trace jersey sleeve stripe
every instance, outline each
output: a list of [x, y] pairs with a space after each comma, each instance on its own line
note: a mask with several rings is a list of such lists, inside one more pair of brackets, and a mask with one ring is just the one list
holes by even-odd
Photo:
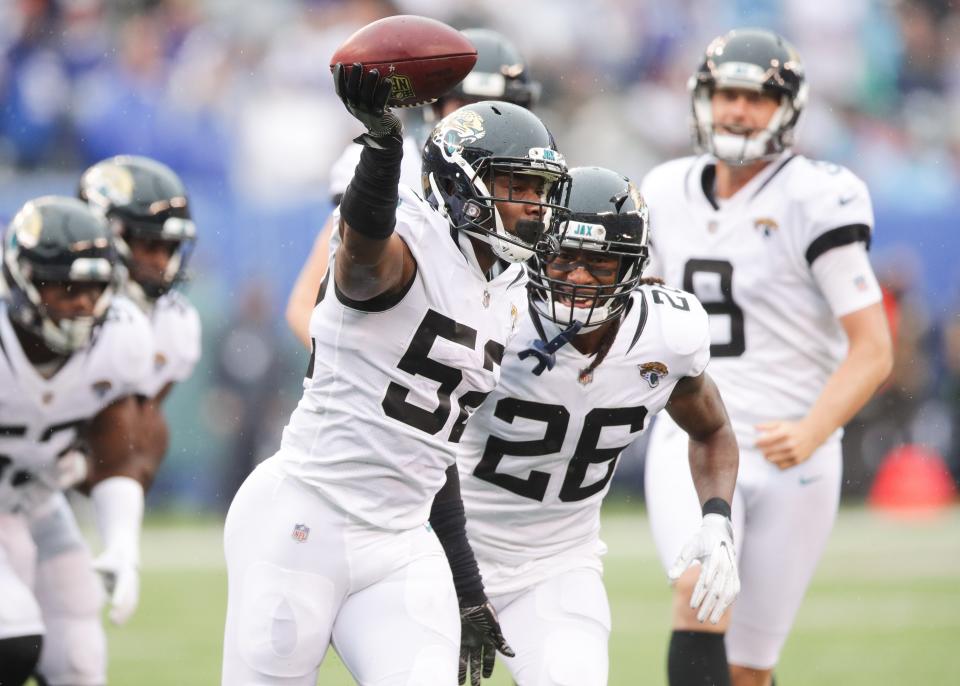
[[399, 304], [410, 290], [418, 276], [418, 271], [415, 265], [413, 275], [407, 284], [399, 291], [395, 293], [386, 292], [364, 301], [358, 301], [351, 299], [340, 291], [334, 278], [334, 291], [340, 303], [355, 310], [368, 313], [384, 312]]
[[646, 297], [643, 291], [639, 291], [641, 302], [641, 308], [638, 325], [627, 351], [629, 353], [638, 341], [646, 325], [648, 314], [648, 307]]
[[829, 250], [856, 242], [863, 242], [869, 250], [871, 239], [871, 231], [869, 226], [865, 224], [853, 224], [831, 229], [816, 238], [807, 249], [805, 255], [808, 265], [812, 265], [815, 260]]

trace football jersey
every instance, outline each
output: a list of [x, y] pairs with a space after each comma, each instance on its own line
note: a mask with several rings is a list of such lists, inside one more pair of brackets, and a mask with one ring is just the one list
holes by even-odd
[[104, 322], [98, 329], [90, 346], [71, 355], [63, 366], [50, 378], [43, 377], [26, 357], [10, 320], [6, 302], [0, 300], [0, 447], [0, 512], [28, 511], [46, 501], [57, 488], [56, 460], [74, 444], [81, 426], [114, 401], [137, 392], [150, 371], [153, 358], [153, 338], [149, 323], [138, 307], [124, 297], [115, 297]]
[[189, 377], [198, 361], [201, 353], [201, 332], [199, 316], [194, 306], [178, 291], [170, 291], [158, 299], [148, 314], [154, 335], [154, 353], [152, 361], [152, 373], [146, 378], [144, 386], [140, 390], [140, 394], [153, 398], [169, 384], [183, 381]]
[[[717, 383], [741, 445], [755, 444], [755, 423], [774, 420], [794, 420], [804, 417], [848, 349], [845, 333], [815, 281], [810, 267], [820, 255], [832, 248], [858, 242], [869, 245], [874, 220], [869, 193], [864, 183], [847, 169], [787, 152], [767, 166], [732, 197], [715, 203], [704, 189], [713, 183], [714, 162], [707, 156], [679, 158], [650, 170], [641, 187], [650, 210], [653, 261], [647, 273], [661, 275], [669, 284], [695, 293], [710, 316], [712, 343], [709, 373]], [[880, 300], [871, 275], [851, 274], [849, 289], [862, 291], [863, 306]]]
[[427, 521], [433, 497], [445, 481], [445, 469], [452, 464], [466, 418], [495, 387], [504, 350], [516, 328], [525, 299], [525, 275], [520, 265], [511, 265], [489, 282], [460, 250], [445, 218], [402, 185], [395, 227], [417, 261], [417, 271], [407, 291], [391, 303], [350, 302], [327, 276], [310, 322], [313, 351], [302, 397], [284, 432], [279, 456], [286, 472], [313, 487], [342, 510], [383, 529], [410, 529]]
[[[352, 142], [345, 149], [341, 155], [331, 168], [330, 174], [329, 191], [330, 195], [335, 198], [341, 197], [347, 186], [354, 176], [355, 170], [360, 160], [360, 156], [363, 146]], [[403, 139], [403, 154], [401, 165], [400, 183], [409, 187], [419, 192], [422, 188], [421, 173], [422, 160], [421, 153], [422, 141], [411, 135], [405, 135]]]
[[[537, 376], [532, 373], [533, 361], [517, 355], [539, 337], [532, 316], [525, 316], [519, 332], [504, 356], [500, 384], [468, 423], [457, 453], [462, 495], [466, 511], [468, 537], [481, 565], [484, 581], [491, 593], [511, 592], [530, 571], [529, 566], [558, 555], [579, 552], [594, 557], [606, 550], [599, 538], [601, 501], [607, 492], [621, 451], [645, 430], [653, 416], [663, 408], [680, 378], [699, 376], [709, 360], [708, 316], [694, 296], [669, 288], [644, 285], [632, 295], [632, 303], [604, 360], [588, 375], [580, 376], [593, 360], [568, 343], [556, 352], [556, 367]], [[548, 340], [559, 331], [553, 323], [541, 319]]]

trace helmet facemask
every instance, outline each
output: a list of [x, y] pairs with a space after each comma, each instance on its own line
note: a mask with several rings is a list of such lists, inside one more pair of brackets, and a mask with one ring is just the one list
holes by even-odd
[[[190, 218], [170, 215], [160, 221], [152, 222], [130, 220], [114, 214], [110, 219], [118, 252], [124, 264], [127, 274], [125, 289], [130, 296], [142, 305], [150, 305], [177, 285], [187, 279], [187, 265], [194, 249], [196, 238], [196, 226]], [[169, 245], [170, 257], [162, 273], [156, 276], [147, 275], [137, 262], [129, 243], [133, 240], [162, 242]]]
[[[70, 261], [47, 264], [28, 258], [23, 251], [17, 237], [16, 221], [12, 225], [4, 242], [3, 259], [3, 277], [9, 290], [11, 318], [23, 329], [41, 338], [51, 351], [62, 354], [70, 354], [88, 346], [100, 324], [104, 321], [117, 285], [118, 272], [115, 268], [115, 254], [109, 238], [105, 237], [93, 241], [88, 245], [74, 245], [73, 257]], [[73, 284], [98, 284], [103, 286], [89, 315], [69, 317], [55, 317], [44, 302], [39, 289], [46, 284], [62, 284], [68, 287]]]
[[[186, 268], [196, 240], [196, 228], [191, 216], [186, 191], [179, 177], [170, 169], [157, 161], [142, 157], [121, 155], [104, 160], [88, 168], [81, 177], [78, 196], [108, 219], [127, 276], [124, 291], [144, 309], [149, 309], [155, 301], [187, 277]], [[161, 274], [151, 274], [137, 264], [129, 242], [135, 239], [146, 241], [160, 241], [170, 245], [170, 257]]]
[[[576, 321], [582, 325], [582, 332], [588, 332], [607, 322], [619, 319], [625, 310], [630, 294], [638, 285], [649, 257], [647, 242], [648, 221], [646, 207], [640, 200], [638, 204], [643, 211], [624, 214], [608, 212], [597, 214], [573, 213], [560, 229], [552, 250], [540, 252], [528, 271], [531, 304], [541, 316], [567, 328]], [[573, 284], [565, 277], [550, 276], [550, 272], [570, 273], [582, 267], [592, 274], [596, 283], [586, 284]], [[628, 240], [618, 240], [620, 236], [641, 237]], [[611, 274], [616, 276], [610, 283], [603, 283]]]
[[[740, 165], [772, 159], [793, 145], [794, 130], [808, 97], [808, 86], [799, 57], [790, 45], [771, 32], [755, 30], [738, 30], [717, 39], [708, 47], [704, 61], [688, 83], [692, 104], [692, 128], [696, 147], [729, 164]], [[741, 89], [776, 97], [780, 104], [764, 128], [757, 130], [745, 130], [741, 133], [718, 132], [713, 117], [712, 97], [720, 89]]]
[[[444, 150], [447, 161], [459, 167], [462, 173], [457, 175], [457, 188], [445, 194], [432, 173], [428, 178], [433, 197], [443, 199], [443, 203], [438, 209], [447, 216], [453, 227], [474, 237], [489, 245], [495, 256], [509, 262], [524, 262], [533, 256], [544, 235], [554, 229], [566, 214], [565, 199], [569, 191], [569, 182], [563, 157], [554, 150], [542, 148], [530, 149], [528, 157], [485, 157], [470, 165], [459, 151]], [[518, 220], [512, 231], [507, 229], [496, 203], [513, 203], [519, 205], [534, 205], [540, 209], [540, 220]], [[536, 200], [514, 197], [514, 190], [520, 176], [525, 180], [532, 176], [542, 180], [542, 187]], [[506, 180], [507, 193], [502, 195], [495, 194], [495, 179]]]

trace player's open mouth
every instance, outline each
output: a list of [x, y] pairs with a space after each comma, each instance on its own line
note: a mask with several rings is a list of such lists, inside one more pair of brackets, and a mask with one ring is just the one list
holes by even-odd
[[569, 294], [558, 293], [556, 299], [557, 302], [568, 307], [581, 308], [591, 308], [593, 305], [593, 298], [574, 298]]
[[755, 128], [738, 125], [727, 125], [719, 124], [716, 128], [718, 133], [738, 136], [742, 136], [746, 138], [751, 138], [760, 130]]

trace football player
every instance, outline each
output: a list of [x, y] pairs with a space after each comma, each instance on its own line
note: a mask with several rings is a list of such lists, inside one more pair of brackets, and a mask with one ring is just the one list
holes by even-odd
[[465, 420], [497, 383], [503, 352], [515, 331], [525, 299], [523, 261], [531, 257], [547, 226], [559, 218], [568, 182], [566, 166], [547, 127], [531, 112], [507, 102], [484, 102], [462, 107], [439, 121], [423, 150], [425, 200], [399, 182], [403, 147], [401, 121], [386, 108], [391, 80], [339, 64], [334, 69], [335, 88], [350, 113], [365, 125], [360, 162], [336, 212], [340, 239], [309, 324], [313, 350], [301, 401], [285, 429], [279, 451], [253, 471], [235, 496], [225, 523], [228, 594], [222, 682], [227, 685], [255, 682], [312, 685], [331, 641], [358, 683], [443, 685], [451, 683], [463, 635], [467, 649], [460, 662], [461, 684], [469, 661], [473, 683], [479, 682], [479, 651], [510, 651], [480, 584], [455, 585], [450, 570], [475, 564], [466, 541], [454, 452]]
[[[418, 108], [425, 122], [434, 123], [464, 105], [490, 99], [509, 102], [530, 109], [538, 101], [541, 84], [531, 79], [524, 60], [513, 44], [502, 35], [492, 30], [473, 28], [461, 31], [477, 48], [477, 62], [468, 76], [451, 91], [427, 107]], [[332, 215], [322, 228], [289, 296], [286, 312], [287, 322], [295, 335], [309, 350], [311, 345], [308, 327], [320, 284], [328, 264], [333, 223]], [[404, 156], [401, 168], [401, 182], [412, 188], [420, 188], [420, 153], [426, 133], [421, 126], [413, 125], [404, 137]], [[362, 145], [350, 144], [331, 169], [330, 190], [333, 206], [338, 204], [359, 160]]]
[[[731, 612], [715, 627], [699, 625], [689, 605], [695, 572], [685, 573], [674, 586], [675, 601], [668, 661], [669, 684], [767, 685], [837, 513], [841, 481], [841, 427], [857, 412], [891, 370], [891, 345], [878, 286], [867, 255], [874, 221], [868, 190], [860, 179], [842, 167], [806, 158], [791, 151], [795, 126], [807, 100], [808, 88], [799, 54], [784, 38], [765, 30], [737, 29], [712, 41], [690, 82], [695, 138], [702, 155], [670, 161], [650, 171], [641, 186], [657, 231], [653, 244], [654, 270], [668, 282], [696, 294], [711, 317], [711, 373], [724, 399], [742, 453], [732, 511], [743, 591]], [[686, 438], [672, 422], [661, 420], [653, 430], [646, 465], [646, 496], [651, 525], [662, 564], [671, 565], [681, 545], [700, 524], [691, 474], [680, 457]]]
[[[88, 553], [60, 490], [64, 476], [59, 461], [70, 460], [82, 444], [91, 455], [91, 495], [104, 550], [96, 563], [108, 579], [114, 613], [126, 616], [137, 605], [139, 529], [143, 506], [135, 438], [140, 413], [135, 396], [151, 368], [153, 343], [148, 321], [130, 301], [113, 296], [118, 283], [116, 254], [107, 223], [78, 199], [49, 196], [27, 202], [13, 218], [3, 241], [3, 278], [8, 291], [0, 307], [0, 506], [0, 683], [22, 685], [35, 668], [46, 684], [90, 686], [107, 683], [105, 641], [99, 615], [103, 595]], [[33, 546], [31, 529], [47, 542], [41, 549]]]
[[[144, 157], [116, 156], [92, 166], [81, 177], [78, 196], [108, 220], [125, 277], [120, 280], [122, 292], [148, 316], [154, 335], [152, 367], [137, 392], [138, 414], [136, 464], [129, 466], [144, 491], [148, 490], [166, 452], [169, 432], [160, 406], [174, 384], [189, 376], [200, 355], [200, 324], [196, 310], [175, 288], [183, 279], [195, 238], [195, 226], [191, 219], [185, 188], [175, 173], [166, 166]], [[80, 484], [88, 477], [90, 454], [73, 450], [58, 460], [59, 479], [62, 489]], [[41, 557], [50, 554], [65, 541], [63, 531], [42, 518], [32, 521], [33, 539]], [[111, 620], [120, 626], [132, 616], [138, 602], [138, 587], [132, 584], [120, 589], [127, 597], [114, 597]], [[126, 562], [114, 555], [103, 555], [97, 558], [97, 568], [109, 585]], [[68, 639], [58, 636], [59, 626], [50, 626], [46, 635], [49, 643]], [[85, 587], [64, 584], [63, 593], [87, 594]], [[48, 519], [55, 521], [73, 519], [69, 513], [59, 512]], [[69, 508], [66, 498], [57, 499], [57, 508]], [[116, 516], [129, 520], [130, 513], [118, 510]], [[86, 563], [81, 557], [72, 559], [77, 566]], [[81, 577], [84, 570], [76, 569], [75, 573]]]
[[648, 256], [648, 210], [634, 183], [609, 169], [584, 167], [571, 170], [570, 216], [559, 228], [557, 251], [540, 255], [529, 268], [529, 313], [505, 355], [499, 385], [466, 425], [458, 456], [469, 541], [475, 550], [486, 589], [516, 656], [506, 661], [517, 684], [607, 684], [610, 610], [602, 580], [600, 510], [621, 451], [645, 430], [656, 413], [665, 408], [690, 435], [690, 463], [702, 509], [702, 522], [679, 566], [703, 562], [698, 601], [700, 621], [716, 620], [737, 594], [738, 584], [729, 512], [737, 470], [737, 447], [718, 392], [704, 369], [710, 357], [707, 315], [694, 296], [641, 278]]
[[144, 466], [142, 480], [148, 489], [166, 452], [169, 442], [169, 431], [161, 406], [175, 384], [189, 378], [201, 355], [201, 332], [199, 316], [195, 308], [177, 287], [185, 281], [187, 265], [196, 241], [196, 227], [192, 219], [186, 190], [178, 175], [165, 165], [146, 157], [122, 155], [106, 159], [88, 168], [81, 176], [78, 196], [106, 216], [113, 231], [118, 251], [127, 273], [122, 290], [150, 318], [155, 340], [154, 371], [141, 391], [141, 454], [151, 462]]

